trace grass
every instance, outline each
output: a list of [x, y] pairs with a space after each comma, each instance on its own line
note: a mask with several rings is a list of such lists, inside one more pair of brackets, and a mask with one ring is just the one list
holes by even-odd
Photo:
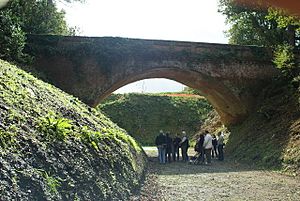
[[128, 131], [128, 133], [132, 136], [139, 142], [144, 145], [153, 145], [156, 137], [160, 129], [166, 132], [169, 131], [172, 135], [179, 134], [180, 136], [182, 130], [186, 130], [187, 134], [191, 136], [199, 129], [199, 127], [207, 116], [208, 112], [212, 110], [212, 106], [207, 101], [201, 97], [186, 97], [166, 96], [162, 94], [131, 94], [113, 94], [98, 106], [99, 111], [102, 111], [121, 127]]

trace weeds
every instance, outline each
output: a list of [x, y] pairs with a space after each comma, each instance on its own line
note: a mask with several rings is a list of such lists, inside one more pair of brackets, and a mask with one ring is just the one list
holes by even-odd
[[61, 182], [62, 180], [58, 177], [54, 177], [49, 175], [45, 170], [41, 169], [34, 169], [36, 173], [42, 176], [45, 180], [45, 182], [48, 188], [48, 193], [53, 195], [54, 194], [58, 194], [58, 192], [57, 188], [61, 186]]
[[38, 125], [38, 129], [44, 134], [46, 139], [49, 140], [53, 140], [57, 139], [63, 141], [65, 141], [68, 135], [68, 134], [72, 132], [72, 121], [68, 119], [60, 117], [55, 116], [53, 113], [50, 113], [44, 117], [40, 118], [40, 121]]
[[49, 176], [47, 172], [46, 173], [45, 171], [43, 175], [45, 179], [49, 189], [49, 192], [52, 194], [57, 194], [58, 192], [57, 187], [60, 187], [61, 185], [61, 180], [60, 182], [57, 178]]
[[16, 141], [16, 133], [9, 131], [0, 131], [0, 146], [5, 149], [8, 148], [8, 147], [13, 145]]
[[100, 135], [102, 135], [98, 132], [96, 132], [89, 130], [87, 126], [83, 126], [80, 130], [79, 137], [81, 140], [87, 143], [96, 150], [99, 151], [99, 148], [97, 144], [98, 143], [100, 139]]

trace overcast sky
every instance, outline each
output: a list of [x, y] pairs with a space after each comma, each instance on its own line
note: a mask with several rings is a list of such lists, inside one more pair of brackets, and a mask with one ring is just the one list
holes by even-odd
[[[71, 26], [76, 26], [80, 28], [80, 35], [89, 36], [113, 36], [133, 38], [152, 39], [187, 41], [201, 42], [224, 43], [228, 42], [223, 33], [226, 29], [225, 22], [225, 17], [217, 12], [218, 6], [218, 0], [86, 0], [85, 4], [76, 3], [64, 5], [58, 5], [65, 10], [68, 24]], [[143, 92], [176, 91], [181, 91], [184, 86], [176, 82], [163, 79], [151, 79], [130, 84], [118, 90], [118, 92]]]

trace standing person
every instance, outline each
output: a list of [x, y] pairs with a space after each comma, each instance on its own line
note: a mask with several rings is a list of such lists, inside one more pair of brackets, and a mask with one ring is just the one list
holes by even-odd
[[176, 136], [173, 140], [174, 151], [173, 154], [173, 160], [176, 161], [176, 160], [179, 161], [179, 151], [181, 139], [177, 134]]
[[218, 151], [219, 155], [218, 159], [221, 161], [225, 160], [224, 159], [224, 150], [223, 152], [224, 144], [224, 136], [220, 131], [218, 134], [218, 142], [217, 140], [218, 144]]
[[156, 145], [158, 150], [158, 158], [160, 163], [163, 164], [167, 161], [165, 161], [166, 159], [166, 137], [161, 129], [160, 132], [158, 136], [156, 137], [155, 142]]
[[171, 160], [172, 146], [172, 137], [171, 139], [170, 134], [168, 131], [166, 134], [166, 145], [167, 143], [166, 150], [166, 158], [167, 162], [169, 162], [170, 164]]
[[174, 162], [176, 160], [174, 158], [176, 157], [174, 156], [175, 152], [174, 147], [172, 134], [170, 134], [171, 142], [171, 151], [172, 155], [171, 153], [172, 157], [171, 157]]
[[197, 144], [198, 148], [197, 148], [200, 154], [199, 159], [200, 157], [200, 162], [203, 163], [204, 161], [204, 146], [203, 148], [204, 140], [204, 134], [200, 134], [199, 139], [198, 138]]
[[206, 132], [205, 130], [204, 143], [203, 145], [204, 149], [205, 155], [207, 162], [207, 164], [211, 164], [211, 159], [212, 143], [212, 137], [207, 130]]
[[182, 155], [183, 161], [186, 162], [189, 160], [187, 152], [188, 152], [189, 145], [189, 141], [187, 135], [185, 131], [182, 131], [183, 138], [182, 139], [180, 143]]
[[212, 152], [212, 157], [213, 159], [216, 155], [216, 159], [218, 157], [218, 153], [217, 150], [218, 146], [218, 142], [215, 134], [213, 134], [212, 137], [212, 143], [213, 147]]

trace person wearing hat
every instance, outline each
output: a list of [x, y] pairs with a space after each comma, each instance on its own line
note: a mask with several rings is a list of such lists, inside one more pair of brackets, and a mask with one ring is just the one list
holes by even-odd
[[183, 138], [182, 139], [180, 143], [181, 150], [182, 154], [182, 159], [184, 162], [188, 162], [189, 158], [188, 159], [188, 154], [187, 154], [189, 146], [189, 141], [187, 135], [185, 131], [182, 131]]

